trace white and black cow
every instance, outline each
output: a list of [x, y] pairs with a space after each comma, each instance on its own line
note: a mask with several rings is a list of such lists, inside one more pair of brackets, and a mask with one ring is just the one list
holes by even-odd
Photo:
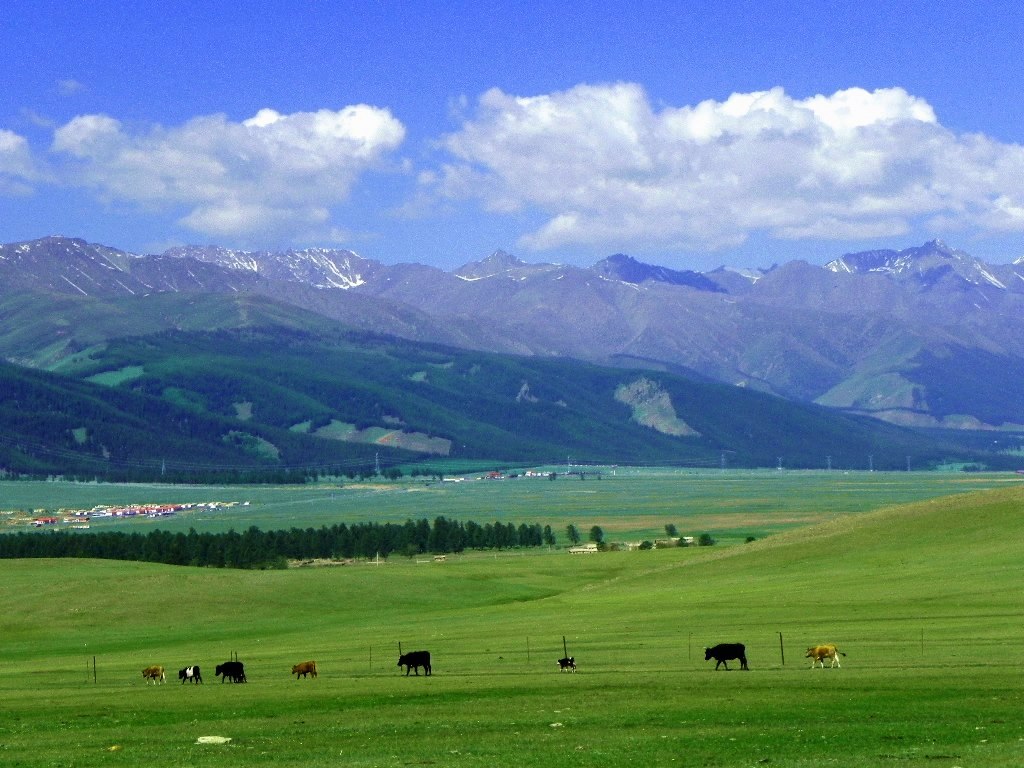
[[180, 670], [178, 675], [183, 685], [186, 681], [198, 684], [203, 682], [202, 680], [200, 667], [197, 665], [193, 665]]
[[558, 659], [558, 663], [560, 672], [576, 672], [576, 665], [574, 657], [569, 656]]

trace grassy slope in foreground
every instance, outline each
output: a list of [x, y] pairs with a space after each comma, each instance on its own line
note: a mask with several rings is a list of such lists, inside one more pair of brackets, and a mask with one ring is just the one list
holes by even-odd
[[[607, 554], [601, 556], [467, 557], [439, 565], [395, 562], [386, 566], [254, 573], [206, 571], [121, 563], [21, 561], [0, 563], [5, 662], [0, 677], [0, 737], [6, 765], [182, 765], [563, 765], [1008, 766], [1021, 764], [1024, 753], [1022, 674], [1020, 541], [1024, 540], [1023, 492], [1016, 488], [929, 501], [835, 521], [740, 547]], [[139, 671], [148, 663], [204, 665], [205, 686], [144, 686]], [[703, 644], [736, 640], [747, 643], [752, 672], [714, 672], [703, 660]], [[394, 667], [397, 643], [434, 652], [435, 676], [406, 679]], [[816, 642], [837, 642], [846, 653], [841, 670], [809, 670], [800, 650]], [[238, 686], [213, 681], [213, 667], [234, 651], [246, 662], [251, 683]], [[581, 667], [574, 677], [554, 672], [563, 634]], [[295, 681], [289, 666], [308, 657], [318, 660], [322, 673], [316, 681]], [[199, 746], [201, 735], [231, 736], [227, 746]], [[779, 632], [785, 637], [786, 665], [780, 661]], [[96, 654], [98, 682], [86, 670]]]

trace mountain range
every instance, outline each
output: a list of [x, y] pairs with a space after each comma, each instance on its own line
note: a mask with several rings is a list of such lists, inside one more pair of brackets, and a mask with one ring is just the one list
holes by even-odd
[[[49, 237], [0, 246], [0, 355], [14, 364], [74, 376], [97, 376], [123, 339], [269, 326], [322, 335], [326, 326], [361, 334], [490, 355], [515, 355], [520, 361], [579, 363], [664, 377], [765, 395], [839, 417], [866, 417], [908, 427], [991, 433], [993, 439], [1024, 431], [1024, 400], [1018, 390], [1024, 371], [1024, 258], [1006, 265], [991, 265], [936, 240], [914, 248], [846, 254], [820, 267], [797, 260], [767, 269], [719, 269], [701, 273], [646, 264], [619, 253], [588, 267], [527, 263], [501, 250], [451, 271], [418, 264], [385, 265], [347, 250], [240, 251], [212, 246], [175, 248], [158, 255], [138, 255], [72, 238]], [[641, 377], [630, 374], [621, 383], [630, 392], [644, 392]], [[526, 396], [541, 383], [536, 372], [523, 381]], [[731, 447], [708, 445], [708, 456]]]

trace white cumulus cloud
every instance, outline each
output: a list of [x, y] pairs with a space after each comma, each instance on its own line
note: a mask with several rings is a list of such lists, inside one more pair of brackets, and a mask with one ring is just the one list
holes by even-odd
[[796, 100], [778, 88], [685, 106], [655, 108], [639, 84], [580, 85], [563, 92], [520, 98], [492, 88], [481, 96], [469, 120], [441, 141], [449, 159], [437, 174], [423, 176], [423, 183], [446, 198], [476, 199], [493, 212], [539, 211], [547, 221], [521, 238], [520, 246], [538, 249], [577, 245], [659, 244], [680, 247], [718, 248], [741, 243], [754, 231], [780, 238], [861, 238], [899, 235], [918, 222], [946, 228], [1024, 231], [1024, 148], [976, 135], [959, 135], [941, 126], [930, 104], [898, 87], [869, 91], [857, 88]]
[[7, 129], [0, 129], [0, 195], [14, 196], [29, 195], [33, 190], [33, 183], [40, 178], [40, 172], [34, 160], [27, 139]]
[[128, 129], [114, 118], [104, 115], [81, 115], [55, 130], [51, 151], [65, 160], [69, 183], [90, 188], [106, 201], [126, 202], [154, 209], [182, 207], [188, 211], [179, 222], [197, 232], [220, 237], [255, 237], [303, 232], [327, 222], [330, 207], [345, 200], [362, 173], [381, 165], [405, 138], [405, 127], [386, 109], [356, 104], [337, 111], [326, 110], [285, 114], [266, 108], [243, 122], [232, 122], [223, 115], [200, 116], [174, 127], [154, 126], [141, 131]]

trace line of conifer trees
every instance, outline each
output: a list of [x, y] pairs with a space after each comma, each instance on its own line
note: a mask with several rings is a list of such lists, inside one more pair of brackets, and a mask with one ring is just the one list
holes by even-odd
[[146, 533], [115, 531], [70, 531], [22, 532], [0, 535], [0, 558], [53, 558], [74, 557], [153, 562], [178, 565], [251, 569], [286, 568], [289, 560], [321, 558], [372, 558], [378, 556], [456, 553], [469, 549], [503, 549], [555, 545], [555, 538], [549, 526], [495, 522], [482, 525], [437, 517], [432, 524], [427, 519], [402, 523], [375, 523], [339, 524], [315, 528], [263, 531], [254, 526], [241, 533], [232, 530], [225, 533], [172, 532], [157, 530]]

